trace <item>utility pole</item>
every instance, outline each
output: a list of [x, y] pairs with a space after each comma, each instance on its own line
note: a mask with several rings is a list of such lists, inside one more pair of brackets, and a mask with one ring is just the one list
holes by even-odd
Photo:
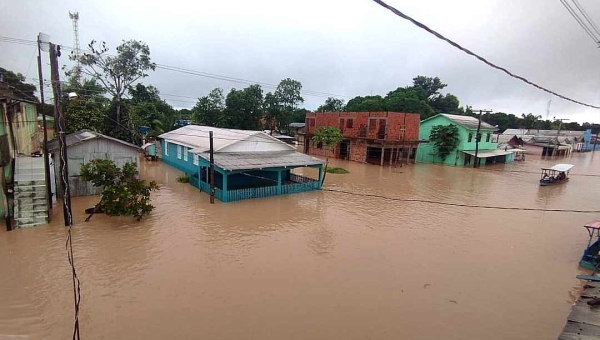
[[[41, 56], [41, 38], [40, 40], [41, 32], [38, 36], [37, 41], [38, 55], [37, 59], [38, 65], [38, 71], [40, 87], [39, 89], [40, 93], [41, 106], [43, 126], [43, 142], [44, 164], [44, 169], [45, 179], [47, 190], [47, 206], [49, 212], [52, 208], [52, 194], [51, 181], [49, 160], [49, 156], [47, 146], [48, 137], [47, 134], [47, 123], [46, 116], [43, 111], [45, 103], [44, 96], [44, 89], [42, 69]], [[50, 214], [48, 214], [48, 218], [50, 219]]]
[[68, 165], [67, 148], [65, 135], [66, 131], [65, 124], [60, 101], [61, 101], [61, 91], [59, 71], [58, 58], [60, 55], [60, 46], [50, 43], [50, 53], [51, 78], [54, 100], [54, 109], [58, 135], [59, 153], [59, 162], [60, 166], [59, 173], [61, 187], [63, 195], [63, 208], [64, 222], [65, 226], [69, 227], [73, 224], [69, 183], [68, 176], [69, 176]]
[[[490, 113], [493, 111], [491, 110], [478, 110], [479, 112], [478, 123], [476, 134], [475, 138], [476, 138], [475, 154], [474, 157], [475, 157], [474, 162], [474, 168], [478, 168], [479, 166], [478, 154], [479, 144], [481, 137], [480, 131], [482, 114], [485, 112], [486, 113]], [[477, 111], [477, 110], [473, 110], [473, 111]]]
[[213, 137], [213, 131], [209, 131], [209, 142], [210, 164], [210, 204], [214, 204], [215, 191], [214, 170], [214, 158]]

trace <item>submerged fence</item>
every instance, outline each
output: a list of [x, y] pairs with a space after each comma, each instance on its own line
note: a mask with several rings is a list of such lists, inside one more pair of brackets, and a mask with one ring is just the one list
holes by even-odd
[[[276, 185], [229, 190], [225, 193], [220, 188], [215, 188], [215, 197], [224, 202], [234, 202], [248, 199], [269, 197], [273, 196], [291, 194], [317, 190], [320, 188], [320, 183], [318, 180], [295, 174], [290, 174], [290, 181], [281, 185], [281, 192], [278, 191], [278, 186]], [[200, 181], [198, 187], [205, 192], [210, 193], [210, 184]]]

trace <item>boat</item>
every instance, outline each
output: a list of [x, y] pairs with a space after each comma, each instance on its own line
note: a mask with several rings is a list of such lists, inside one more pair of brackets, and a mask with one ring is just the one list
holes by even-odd
[[540, 183], [541, 186], [546, 186], [558, 184], [563, 183], [569, 180], [569, 171], [575, 166], [571, 164], [558, 164], [550, 168], [542, 168]]
[[587, 246], [580, 261], [579, 265], [584, 268], [592, 270], [595, 270], [598, 265], [600, 249], [600, 218], [590, 222], [584, 226], [588, 232], [589, 236], [589, 241]]

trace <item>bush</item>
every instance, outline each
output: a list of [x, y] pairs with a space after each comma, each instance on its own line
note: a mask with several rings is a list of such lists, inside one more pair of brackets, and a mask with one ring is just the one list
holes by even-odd
[[133, 216], [139, 221], [145, 215], [149, 214], [154, 208], [150, 203], [150, 192], [159, 189], [155, 181], [148, 183], [137, 178], [137, 168], [135, 163], [127, 163], [121, 168], [117, 167], [113, 161], [102, 159], [97, 159], [85, 164], [81, 168], [81, 176], [83, 180], [91, 182], [94, 186], [103, 187], [102, 197], [96, 208], [110, 216]]
[[189, 175], [188, 174], [184, 174], [184, 175], [178, 177], [177, 180], [178, 182], [183, 183], [189, 183], [190, 179]]
[[346, 174], [350, 172], [346, 170], [346, 169], [338, 167], [328, 167], [326, 171], [327, 173], [340, 174]]

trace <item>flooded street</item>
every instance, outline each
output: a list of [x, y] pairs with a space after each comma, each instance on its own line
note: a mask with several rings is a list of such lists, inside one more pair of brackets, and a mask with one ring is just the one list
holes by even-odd
[[[156, 180], [162, 188], [153, 195], [154, 212], [138, 224], [134, 219], [96, 215], [86, 224], [84, 210], [98, 201], [97, 197], [73, 198], [76, 225], [73, 230], [75, 261], [82, 287], [81, 336], [85, 339], [511, 339], [557, 339], [581, 285], [576, 278], [579, 258], [588, 240], [582, 224], [599, 216], [595, 214], [480, 209], [399, 201], [322, 191], [210, 206], [208, 195], [175, 180], [182, 173], [162, 163], [141, 162], [143, 178]], [[600, 177], [594, 177], [600, 167], [600, 154], [573, 154], [569, 159], [545, 160], [529, 156], [526, 162], [485, 167], [479, 170], [423, 164], [392, 168], [333, 160], [330, 165], [348, 168], [350, 175], [327, 174], [324, 188], [402, 198], [415, 198], [456, 203], [526, 208], [600, 210], [596, 196], [600, 189]], [[0, 340], [3, 335], [28, 335], [30, 339], [66, 339], [71, 337], [73, 312], [72, 280], [65, 250], [65, 233], [60, 208], [54, 208], [52, 225], [0, 233]], [[538, 185], [540, 166], [563, 162], [575, 164], [569, 183], [545, 188]]]

